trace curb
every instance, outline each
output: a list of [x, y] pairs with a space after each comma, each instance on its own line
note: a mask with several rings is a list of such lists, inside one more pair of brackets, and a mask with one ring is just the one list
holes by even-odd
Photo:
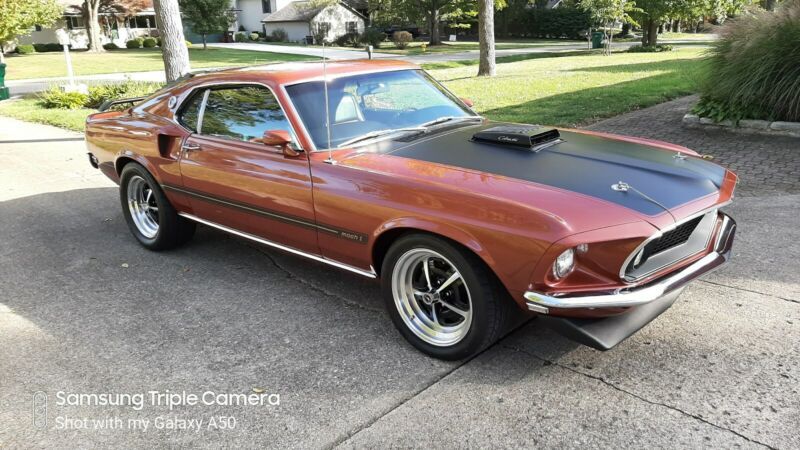
[[783, 136], [796, 137], [800, 138], [800, 122], [771, 121], [759, 120], [741, 120], [736, 124], [730, 120], [725, 120], [720, 122], [716, 122], [709, 118], [703, 117], [693, 114], [685, 114], [682, 120], [682, 124], [689, 128], [720, 130], [727, 130], [738, 133], [749, 134], [755, 134], [769, 136]]

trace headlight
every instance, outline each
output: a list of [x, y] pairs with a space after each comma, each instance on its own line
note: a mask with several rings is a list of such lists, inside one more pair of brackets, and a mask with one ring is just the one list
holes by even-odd
[[570, 248], [559, 255], [553, 265], [553, 274], [556, 279], [560, 279], [564, 277], [570, 273], [573, 269], [575, 264], [574, 254], [574, 250]]

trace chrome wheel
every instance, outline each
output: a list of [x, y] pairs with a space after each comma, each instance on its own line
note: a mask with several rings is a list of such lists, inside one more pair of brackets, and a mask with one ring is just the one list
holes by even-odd
[[397, 260], [392, 273], [391, 286], [395, 305], [407, 327], [419, 338], [432, 345], [444, 347], [454, 345], [463, 339], [469, 331], [472, 321], [472, 303], [469, 290], [464, 279], [455, 266], [442, 255], [429, 249], [418, 248], [407, 251]]
[[127, 195], [128, 205], [132, 219], [138, 231], [146, 238], [151, 239], [157, 235], [159, 227], [158, 207], [153, 190], [146, 180], [139, 175], [135, 175], [128, 180], [127, 191]]

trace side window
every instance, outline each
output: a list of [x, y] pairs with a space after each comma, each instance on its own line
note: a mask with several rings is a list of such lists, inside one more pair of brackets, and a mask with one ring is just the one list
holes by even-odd
[[290, 130], [290, 126], [278, 102], [269, 89], [261, 86], [242, 86], [211, 90], [204, 111], [201, 130], [202, 134], [255, 142], [263, 137], [264, 132], [271, 130]]
[[182, 107], [177, 120], [185, 127], [196, 133], [198, 131], [197, 127], [200, 110], [205, 91], [204, 89], [196, 92], [184, 106]]

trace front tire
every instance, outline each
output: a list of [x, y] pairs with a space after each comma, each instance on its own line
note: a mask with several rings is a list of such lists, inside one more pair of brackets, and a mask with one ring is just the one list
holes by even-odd
[[151, 250], [162, 250], [176, 247], [188, 241], [193, 235], [195, 231], [195, 223], [179, 216], [152, 175], [140, 164], [132, 162], [123, 167], [120, 178], [120, 199], [125, 219], [131, 232], [142, 245]]
[[413, 234], [402, 237], [391, 246], [384, 259], [382, 267], [382, 289], [385, 303], [393, 322], [403, 336], [417, 349], [433, 357], [448, 360], [457, 360], [471, 356], [486, 348], [502, 336], [511, 315], [511, 308], [503, 288], [485, 264], [472, 253], [446, 240], [434, 236], [422, 234]]

